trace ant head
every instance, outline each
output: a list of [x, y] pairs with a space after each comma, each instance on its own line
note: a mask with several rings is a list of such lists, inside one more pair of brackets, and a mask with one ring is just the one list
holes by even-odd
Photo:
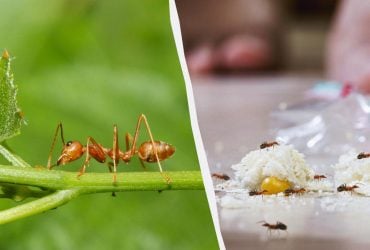
[[337, 186], [337, 191], [340, 192], [345, 191], [346, 186], [347, 185], [344, 184], [340, 185], [338, 188]]
[[277, 227], [281, 230], [286, 230], [287, 228], [288, 227], [284, 224], [280, 222], [277, 222]]
[[256, 194], [257, 194], [257, 190], [251, 190], [250, 192], [249, 190], [249, 195], [252, 196]]
[[[230, 176], [229, 176], [225, 174], [223, 174], [223, 179], [226, 180], [230, 180]], [[266, 190], [263, 190], [264, 193]]]
[[264, 221], [258, 221], [257, 224], [262, 223], [262, 226], [267, 226], [270, 224], [268, 223], [267, 222], [263, 220]]
[[61, 154], [59, 158], [58, 157], [57, 165], [63, 165], [67, 163], [75, 160], [81, 157], [84, 152], [84, 148], [82, 144], [78, 141], [68, 141], [64, 146]]
[[260, 146], [260, 149], [263, 149], [267, 147], [268, 145], [268, 143], [267, 142], [263, 142]]

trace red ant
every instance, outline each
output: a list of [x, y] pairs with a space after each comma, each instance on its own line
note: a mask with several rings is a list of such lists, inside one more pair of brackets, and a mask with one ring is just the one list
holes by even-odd
[[314, 175], [313, 179], [315, 180], [319, 180], [327, 178], [325, 175], [321, 175], [315, 174], [317, 175]]
[[249, 196], [253, 196], [262, 195], [268, 192], [267, 190], [260, 191], [254, 190], [253, 190], [249, 192]]
[[345, 185], [347, 184], [344, 184], [340, 185], [338, 188], [337, 186], [337, 191], [340, 192], [348, 191], [352, 193], [354, 190], [355, 189], [360, 187], [356, 185], [350, 186]]
[[360, 152], [362, 153], [358, 154], [357, 159], [361, 159], [370, 157], [370, 153]]
[[256, 223], [263, 223], [262, 225], [263, 227], [267, 227], [268, 232], [271, 236], [271, 231], [274, 230], [280, 230], [288, 232], [286, 231], [287, 229], [287, 225], [284, 224], [284, 223], [277, 221], [276, 224], [272, 224], [268, 223], [265, 221], [261, 221]]
[[[171, 181], [169, 176], [165, 175], [162, 169], [160, 161], [167, 159], [175, 153], [175, 147], [165, 142], [154, 140], [145, 114], [141, 114], [138, 119], [138, 120], [133, 140], [131, 135], [127, 132], [125, 137], [126, 143], [126, 151], [120, 151], [118, 144], [118, 130], [116, 125], [113, 126], [113, 149], [106, 148], [99, 144], [90, 135], [87, 139], [87, 146], [83, 146], [79, 141], [68, 141], [66, 144], [64, 139], [62, 123], [59, 123], [56, 130], [48, 158], [47, 168], [51, 169], [55, 166], [64, 165], [80, 158], [85, 152], [86, 154], [85, 161], [79, 172], [78, 177], [84, 174], [91, 158], [92, 157], [100, 163], [104, 163], [107, 156], [113, 160], [113, 163], [107, 164], [111, 173], [113, 165], [113, 182], [116, 182], [116, 178], [117, 166], [120, 159], [126, 163], [129, 163], [132, 157], [137, 154], [142, 165], [145, 169], [144, 161], [150, 163], [157, 162], [159, 170], [169, 185]], [[63, 145], [63, 149], [58, 159], [56, 164], [51, 164], [52, 153], [55, 145], [56, 139], [59, 130], [59, 128]], [[140, 126], [143, 121], [150, 137], [150, 140], [143, 143], [137, 148], [136, 147]]]
[[275, 141], [271, 141], [273, 142], [264, 142], [260, 145], [260, 149], [268, 148], [269, 147], [273, 147], [275, 145], [279, 145], [279, 143]]
[[213, 172], [212, 177], [214, 177], [218, 179], [224, 180], [227, 181], [225, 180], [230, 180], [230, 177], [227, 175], [223, 173], [214, 173]]
[[290, 196], [292, 194], [298, 194], [300, 195], [306, 192], [306, 189], [302, 188], [298, 189], [287, 189], [284, 191], [284, 195], [286, 196]]

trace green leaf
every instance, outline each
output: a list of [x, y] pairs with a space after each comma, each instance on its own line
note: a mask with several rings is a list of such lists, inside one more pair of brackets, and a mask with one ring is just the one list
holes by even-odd
[[8, 52], [5, 49], [2, 56], [0, 59], [0, 142], [17, 135], [20, 133], [20, 129], [23, 118], [22, 112], [20, 110], [17, 105], [17, 101], [16, 97], [17, 93], [17, 88], [14, 83], [13, 74], [11, 70], [11, 59]]

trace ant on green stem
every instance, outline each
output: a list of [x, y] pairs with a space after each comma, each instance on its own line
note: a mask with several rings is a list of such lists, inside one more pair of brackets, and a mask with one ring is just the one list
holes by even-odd
[[[84, 174], [91, 158], [91, 157], [101, 163], [105, 163], [107, 156], [114, 162], [108, 164], [110, 172], [113, 172], [113, 182], [116, 183], [116, 178], [117, 166], [120, 160], [121, 160], [128, 164], [133, 156], [137, 155], [144, 169], [145, 169], [144, 162], [152, 163], [157, 162], [159, 170], [162, 175], [168, 184], [172, 183], [170, 177], [164, 174], [160, 161], [166, 160], [175, 153], [175, 147], [163, 141], [154, 141], [146, 116], [141, 114], [138, 120], [134, 136], [133, 138], [128, 132], [125, 137], [126, 145], [126, 151], [120, 151], [118, 143], [118, 130], [116, 125], [113, 126], [113, 148], [106, 148], [95, 141], [95, 139], [89, 136], [85, 147], [78, 140], [65, 142], [63, 132], [62, 122], [58, 124], [50, 150], [48, 159], [47, 168], [51, 169], [55, 166], [64, 165], [78, 159], [86, 154], [84, 163], [79, 172], [78, 177]], [[60, 128], [60, 131], [63, 147], [61, 154], [58, 159], [56, 164], [51, 164], [52, 153], [55, 145], [56, 138]], [[142, 143], [138, 148], [136, 147], [140, 126], [143, 121], [150, 137], [150, 140]]]

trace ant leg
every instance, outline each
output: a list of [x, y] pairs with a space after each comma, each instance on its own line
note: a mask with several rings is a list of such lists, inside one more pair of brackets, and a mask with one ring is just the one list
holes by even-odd
[[107, 167], [108, 165], [109, 172], [112, 173], [113, 171], [112, 166], [113, 168], [113, 162], [108, 162]]
[[[113, 172], [112, 165], [113, 167], [113, 162], [108, 162], [107, 166], [108, 165], [109, 172], [112, 173]], [[112, 196], [115, 197], [116, 197], [116, 193], [114, 192], [112, 192]]]
[[143, 160], [139, 158], [142, 168], [146, 171], [147, 169]]
[[126, 147], [126, 151], [132, 150], [131, 149], [131, 144], [133, 140], [133, 138], [131, 134], [130, 133], [126, 133], [125, 137]]
[[139, 131], [142, 121], [144, 121], [144, 122], [150, 138], [150, 140], [152, 144], [154, 152], [158, 165], [160, 172], [163, 172], [161, 164], [160, 164], [158, 155], [157, 148], [155, 145], [153, 137], [146, 117], [143, 113], [139, 117], [136, 128], [135, 132], [132, 146], [131, 150], [131, 154], [134, 155], [136, 147], [136, 144], [139, 133]]
[[117, 125], [114, 125], [113, 132], [113, 146], [112, 151], [113, 169], [113, 183], [116, 183], [117, 175], [117, 165], [119, 161], [119, 153], [118, 136], [118, 132]]
[[[130, 133], [126, 133], [125, 137], [126, 145], [126, 151], [130, 151], [131, 149], [131, 144], [133, 140], [133, 138], [131, 134]], [[139, 158], [140, 162], [141, 165], [144, 170], [148, 170], [147, 169], [145, 165], [143, 160]]]
[[133, 143], [131, 150], [131, 155], [134, 155], [136, 147], [136, 144], [138, 136], [141, 123], [142, 123], [143, 120], [150, 138], [158, 166], [160, 172], [165, 180], [166, 180], [167, 184], [171, 184], [171, 180], [169, 176], [164, 173], [160, 162], [159, 160], [157, 148], [155, 144], [151, 130], [146, 117], [143, 113], [139, 117], [136, 128], [134, 136]]
[[290, 236], [289, 235], [288, 231], [284, 231], [286, 232], [286, 237]]
[[91, 137], [88, 137], [87, 140], [86, 147], [83, 149], [86, 151], [86, 155], [84, 163], [80, 170], [78, 175], [77, 176], [78, 178], [85, 173], [86, 169], [86, 168], [89, 164], [90, 158], [91, 160], [90, 147], [93, 147], [95, 152], [95, 156], [93, 155], [94, 158], [102, 160], [105, 160], [105, 157], [104, 159], [106, 153], [102, 147]]
[[79, 177], [81, 176], [85, 173], [86, 169], [86, 166], [90, 165], [89, 164], [89, 162], [91, 158], [89, 155], [88, 151], [83, 165], [79, 171], [79, 174], [78, 172], [77, 178], [81, 178]]
[[62, 123], [60, 122], [57, 126], [52, 143], [49, 153], [47, 164], [47, 167], [49, 170], [56, 165], [51, 165], [51, 161], [52, 155], [56, 141], [56, 139], [60, 128], [60, 132], [63, 145], [65, 145], [65, 141], [64, 139]]

